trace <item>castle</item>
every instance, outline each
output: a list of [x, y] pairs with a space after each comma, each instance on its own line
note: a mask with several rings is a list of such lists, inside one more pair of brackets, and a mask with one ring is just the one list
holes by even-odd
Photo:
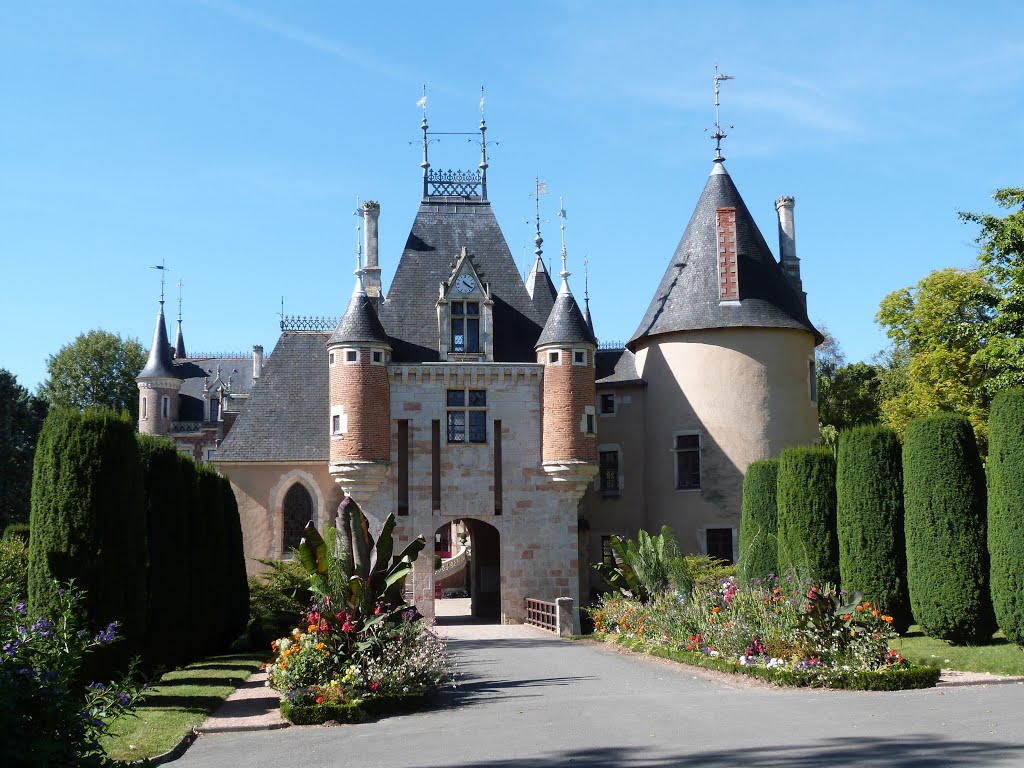
[[[571, 291], [564, 259], [557, 290], [541, 257], [538, 226], [537, 260], [523, 281], [487, 197], [486, 123], [481, 118], [479, 171], [435, 172], [427, 161], [428, 127], [424, 110], [421, 202], [387, 292], [380, 279], [377, 202], [362, 205], [364, 256], [350, 300], [336, 325], [285, 318], [277, 344], [264, 362], [261, 347], [248, 358], [187, 358], [179, 326], [175, 345], [168, 343], [162, 299], [149, 359], [140, 376], [140, 432], [168, 435], [198, 458], [209, 459], [232, 483], [240, 511], [248, 562], [284, 556], [298, 543], [304, 523], [330, 524], [344, 495], [352, 495], [376, 526], [394, 512], [399, 543], [420, 536], [447, 542], [456, 522], [472, 541], [471, 582], [474, 614], [513, 623], [524, 620], [526, 598], [586, 597], [600, 584], [588, 564], [609, 556], [609, 537], [672, 526], [684, 550], [735, 559], [743, 474], [748, 463], [818, 439], [813, 349], [823, 339], [808, 319], [794, 244], [793, 198], [777, 199], [781, 259], [773, 257], [718, 153], [702, 194], [650, 304], [625, 348], [600, 349], [588, 312]], [[416, 561], [411, 588], [421, 613], [432, 616], [436, 574], [428, 556]]]

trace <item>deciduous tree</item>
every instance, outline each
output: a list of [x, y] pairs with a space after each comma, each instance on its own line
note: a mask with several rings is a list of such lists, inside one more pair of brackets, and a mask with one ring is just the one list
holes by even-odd
[[28, 522], [31, 496], [32, 467], [36, 443], [47, 412], [47, 403], [44, 399], [32, 396], [26, 389], [18, 384], [15, 376], [6, 370], [0, 368], [0, 529], [17, 522]]

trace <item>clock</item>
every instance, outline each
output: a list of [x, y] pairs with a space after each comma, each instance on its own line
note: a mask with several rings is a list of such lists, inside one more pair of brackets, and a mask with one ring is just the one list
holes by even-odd
[[475, 289], [476, 285], [474, 278], [468, 274], [463, 274], [456, 280], [455, 287], [460, 293], [467, 294], [471, 292]]

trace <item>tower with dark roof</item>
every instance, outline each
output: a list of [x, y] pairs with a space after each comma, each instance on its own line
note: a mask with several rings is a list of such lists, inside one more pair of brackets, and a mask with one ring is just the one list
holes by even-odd
[[168, 340], [163, 308], [164, 302], [162, 292], [153, 337], [146, 365], [136, 378], [139, 389], [139, 433], [154, 435], [163, 435], [170, 431], [173, 422], [178, 419], [179, 403], [178, 395], [184, 381], [174, 369], [171, 347]]

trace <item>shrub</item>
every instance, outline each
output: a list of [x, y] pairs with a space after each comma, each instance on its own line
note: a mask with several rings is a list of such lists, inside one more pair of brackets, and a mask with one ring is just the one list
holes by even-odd
[[903, 451], [907, 577], [913, 615], [927, 635], [959, 644], [976, 643], [989, 639], [996, 628], [989, 590], [989, 559], [986, 545], [985, 490], [983, 472], [971, 422], [961, 414], [939, 413], [914, 419], [908, 424]]
[[990, 556], [991, 595], [998, 625], [1010, 642], [1024, 646], [1024, 579], [1020, 576], [1024, 559], [1024, 458], [1024, 389], [1002, 391], [994, 399], [990, 408], [988, 472], [988, 549]]
[[12, 523], [5, 528], [1, 539], [6, 540], [13, 538], [17, 538], [23, 540], [27, 546], [30, 538], [30, 525], [26, 523]]
[[778, 460], [766, 459], [750, 463], [744, 476], [742, 496], [742, 511], [739, 541], [739, 560], [737, 570], [739, 577], [746, 581], [756, 578], [766, 578], [778, 570], [777, 545], [778, 520], [777, 495]]
[[147, 627], [143, 655], [148, 666], [173, 666], [184, 661], [188, 634], [181, 620], [189, 608], [187, 590], [182, 588], [188, 577], [187, 562], [181, 555], [190, 545], [188, 522], [185, 511], [182, 507], [183, 495], [179, 486], [179, 452], [170, 440], [140, 434], [139, 441], [144, 483], [145, 514], [149, 562]]
[[6, 605], [15, 600], [26, 600], [28, 592], [28, 542], [18, 537], [11, 537], [0, 540], [0, 605]]
[[912, 622], [906, 582], [906, 549], [904, 525], [902, 451], [898, 436], [888, 427], [871, 425], [858, 427], [842, 432], [839, 439], [837, 463], [837, 526], [841, 583], [847, 592], [860, 592], [894, 618], [894, 627], [899, 632], [905, 632]]
[[141, 700], [141, 689], [128, 678], [106, 684], [94, 682], [87, 685], [82, 681], [84, 663], [91, 654], [115, 641], [117, 632], [113, 623], [95, 635], [86, 629], [79, 594], [75, 589], [64, 589], [54, 585], [49, 617], [30, 618], [24, 603], [0, 605], [0, 638], [4, 651], [0, 656], [0, 735], [0, 764], [11, 766], [109, 766], [99, 740], [112, 719], [132, 711]]
[[141, 469], [136, 435], [127, 415], [107, 409], [70, 410], [53, 409], [45, 420], [36, 452], [33, 475], [29, 577], [29, 597], [33, 612], [51, 617], [60, 603], [55, 583], [74, 580], [88, 594], [86, 608], [88, 631], [97, 633], [113, 621], [121, 622], [126, 639], [96, 654], [89, 660], [94, 674], [106, 676], [115, 670], [126, 670], [129, 660], [141, 651], [145, 630], [147, 557]]
[[195, 556], [192, 566], [192, 577], [197, 598], [196, 611], [201, 611], [204, 639], [201, 643], [203, 656], [227, 650], [232, 638], [227, 638], [225, 615], [227, 604], [223, 562], [225, 549], [226, 527], [224, 523], [223, 502], [220, 485], [220, 477], [214, 469], [206, 465], [197, 465], [198, 508], [200, 513], [201, 528], [195, 540]]
[[310, 602], [309, 575], [295, 556], [290, 560], [258, 560], [269, 570], [248, 578], [251, 617], [247, 633], [247, 643], [250, 648], [261, 649], [268, 647], [272, 639], [283, 636], [300, 621], [300, 615], [304, 614]]
[[228, 478], [220, 477], [220, 488], [225, 539], [222, 559], [225, 567], [224, 590], [228, 604], [224, 607], [225, 635], [229, 643], [244, 633], [250, 616], [250, 597], [246, 570], [243, 537], [237, 503]]
[[601, 562], [592, 565], [610, 586], [624, 594], [631, 595], [645, 603], [654, 595], [673, 588], [688, 591], [692, 585], [692, 579], [685, 559], [682, 555], [673, 531], [667, 525], [662, 527], [660, 533], [653, 536], [643, 529], [639, 531], [636, 540], [626, 540], [618, 536], [612, 536], [611, 545], [615, 555], [615, 562], [611, 564]]
[[785, 575], [794, 572], [806, 579], [820, 583], [838, 583], [839, 577], [836, 520], [835, 459], [831, 449], [815, 446], [786, 448], [779, 458], [777, 494], [778, 516], [778, 574]]
[[178, 475], [177, 484], [183, 516], [183, 523], [187, 531], [188, 543], [181, 553], [185, 575], [181, 588], [186, 597], [186, 606], [181, 617], [182, 629], [191, 638], [191, 642], [184, 644], [182, 650], [186, 657], [183, 661], [192, 661], [205, 657], [206, 609], [208, 589], [207, 556], [202, 552], [204, 547], [202, 510], [199, 501], [198, 476], [196, 464], [191, 458], [179, 454], [177, 470]]
[[737, 576], [737, 566], [708, 555], [685, 555], [684, 559], [687, 571], [692, 581], [692, 588], [705, 587], [716, 587], [722, 580]]

